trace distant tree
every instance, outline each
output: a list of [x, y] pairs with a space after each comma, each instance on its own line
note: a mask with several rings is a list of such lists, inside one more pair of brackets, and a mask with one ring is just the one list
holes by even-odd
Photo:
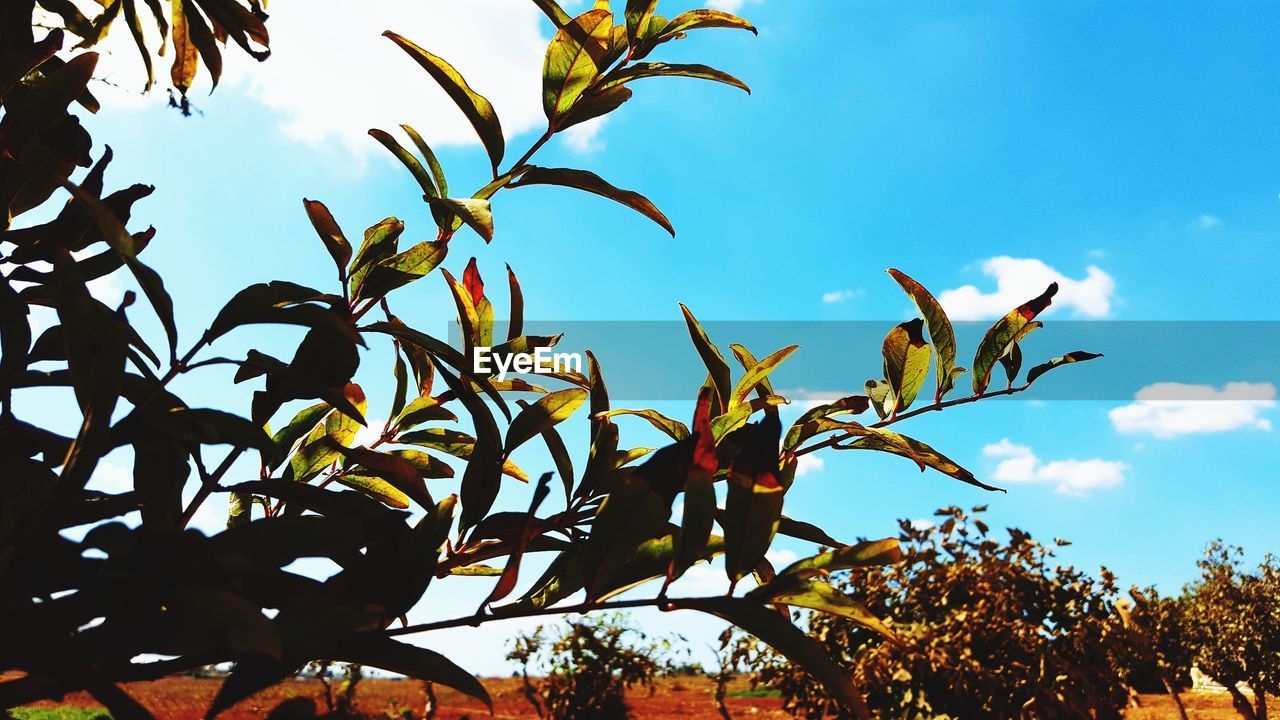
[[[888, 719], [968, 718], [1062, 720], [1085, 717], [1119, 719], [1128, 697], [1116, 657], [1124, 640], [1111, 607], [1116, 593], [1111, 574], [1103, 568], [1099, 579], [1054, 563], [1052, 548], [1013, 528], [1003, 543], [992, 538], [978, 508], [971, 515], [953, 507], [938, 511], [939, 523], [927, 527], [905, 521], [900, 524], [903, 561], [881, 567], [855, 567], [836, 585], [857, 602], [856, 610], [843, 618], [816, 613], [809, 618], [809, 631], [851, 671], [877, 717]], [[821, 718], [842, 713], [821, 688], [786, 663], [767, 655], [758, 666], [759, 680], [781, 690], [787, 708], [805, 718]]]
[[[1195, 662], [1202, 671], [1227, 688], [1237, 712], [1247, 720], [1266, 720], [1268, 713], [1266, 695], [1280, 693], [1280, 568], [1275, 557], [1268, 554], [1255, 572], [1248, 572], [1242, 565], [1243, 549], [1227, 545], [1218, 540], [1209, 545], [1204, 556], [1198, 563], [1201, 573], [1200, 580], [1188, 587], [1187, 625], [1195, 651]], [[1253, 692], [1253, 703], [1238, 688], [1242, 684]]]
[[1135, 587], [1130, 590], [1131, 601], [1117, 600], [1116, 607], [1126, 633], [1125, 649], [1121, 655], [1127, 684], [1138, 692], [1147, 693], [1165, 692], [1171, 696], [1182, 720], [1187, 720], [1187, 713], [1180, 696], [1180, 690], [1190, 684], [1189, 672], [1194, 660], [1194, 647], [1190, 638], [1187, 617], [1188, 600], [1184, 597], [1178, 598], [1162, 597], [1154, 587], [1142, 590]]
[[540, 716], [554, 720], [624, 720], [631, 715], [625, 699], [626, 690], [636, 686], [652, 689], [655, 678], [664, 670], [677, 668], [670, 661], [671, 642], [664, 640], [653, 640], [629, 625], [626, 616], [617, 613], [568, 621], [550, 630], [553, 634], [548, 638], [541, 628], [513, 639], [509, 659], [520, 663], [526, 696]]

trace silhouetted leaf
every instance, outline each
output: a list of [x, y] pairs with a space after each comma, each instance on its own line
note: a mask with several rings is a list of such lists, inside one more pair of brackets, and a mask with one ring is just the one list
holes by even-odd
[[345, 282], [346, 274], [346, 268], [352, 257], [352, 249], [344, 234], [325, 205], [319, 201], [308, 200], [304, 198], [303, 202], [310, 220], [318, 235], [337, 265], [340, 276]]
[[576, 387], [551, 393], [542, 397], [519, 413], [512, 422], [507, 432], [503, 456], [509, 456], [513, 450], [529, 440], [568, 418], [587, 399], [587, 392]]
[[609, 74], [607, 81], [601, 86], [601, 90], [607, 90], [630, 82], [634, 80], [651, 77], [684, 77], [714, 81], [733, 86], [743, 90], [750, 94], [750, 88], [741, 80], [727, 73], [702, 64], [672, 64], [657, 62], [640, 62]]
[[631, 410], [627, 409], [615, 409], [603, 413], [599, 416], [601, 419], [614, 417], [622, 415], [628, 415], [640, 417], [648, 421], [652, 426], [666, 434], [674, 440], [679, 441], [684, 440], [690, 437], [690, 431], [682, 422], [669, 418], [654, 410], [648, 409]]
[[1078, 350], [1066, 354], [1052, 359], [1045, 363], [1033, 367], [1027, 374], [1027, 384], [1031, 384], [1043, 374], [1061, 365], [1082, 362], [1102, 357], [1102, 354], [1094, 353]]
[[712, 410], [713, 415], [721, 412], [728, 407], [733, 388], [729, 366], [714, 344], [709, 339], [701, 325], [686, 306], [680, 304], [694, 346], [708, 370], [716, 395]]

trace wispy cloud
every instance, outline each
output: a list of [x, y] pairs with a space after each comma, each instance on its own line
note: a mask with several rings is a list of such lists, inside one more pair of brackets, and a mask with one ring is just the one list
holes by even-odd
[[1116, 431], [1125, 434], [1147, 434], [1160, 438], [1171, 438], [1185, 435], [1217, 433], [1248, 429], [1266, 431], [1271, 429], [1271, 421], [1261, 415], [1276, 406], [1276, 387], [1269, 383], [1230, 382], [1219, 389], [1213, 386], [1167, 382], [1154, 384], [1143, 388], [1135, 396], [1136, 402], [1110, 410], [1109, 417]]
[[977, 320], [1002, 316], [1022, 303], [1041, 294], [1050, 283], [1058, 282], [1059, 290], [1049, 311], [1059, 308], [1070, 308], [1076, 316], [1091, 318], [1106, 317], [1110, 312], [1115, 283], [1111, 276], [1096, 266], [1087, 266], [1084, 277], [1077, 279], [1069, 277], [1039, 259], [1002, 256], [985, 259], [981, 265], [981, 273], [996, 280], [995, 291], [985, 292], [973, 284], [942, 291], [937, 297], [953, 320]]
[[1122, 484], [1128, 467], [1125, 463], [1099, 459], [1042, 461], [1029, 446], [1014, 443], [1006, 438], [982, 448], [985, 457], [1001, 459], [991, 478], [998, 483], [1025, 483], [1054, 484], [1056, 493], [1083, 496], [1094, 490], [1115, 487]]
[[810, 454], [802, 455], [797, 458], [797, 464], [795, 476], [797, 478], [814, 473], [821, 472], [824, 468], [825, 463], [823, 459], [811, 453]]
[[599, 136], [608, 120], [608, 116], [602, 116], [573, 126], [563, 132], [560, 136], [565, 146], [579, 154], [591, 154], [602, 152], [605, 148], [605, 141]]
[[828, 304], [844, 302], [859, 296], [863, 295], [865, 291], [858, 289], [845, 289], [827, 292], [822, 295], [822, 302]]
[[1221, 218], [1211, 214], [1202, 214], [1196, 219], [1195, 224], [1196, 227], [1202, 230], [1208, 230], [1220, 226], [1223, 222]]

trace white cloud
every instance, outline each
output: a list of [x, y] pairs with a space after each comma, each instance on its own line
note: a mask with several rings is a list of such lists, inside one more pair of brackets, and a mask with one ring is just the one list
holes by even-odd
[[824, 468], [824, 460], [816, 456], [812, 453], [798, 456], [795, 477], [798, 478], [813, 473], [821, 472]]
[[1222, 219], [1216, 216], [1209, 214], [1202, 214], [1196, 219], [1195, 224], [1200, 230], [1208, 230], [1220, 226], [1222, 223]]
[[[261, 64], [234, 46], [224, 51], [224, 69], [218, 94], [240, 90], [279, 114], [281, 131], [292, 139], [318, 147], [336, 142], [360, 159], [385, 152], [365, 133], [375, 127], [398, 135], [401, 122], [414, 126], [433, 147], [479, 144], [475, 132], [456, 106], [418, 65], [381, 33], [392, 29], [452, 64], [475, 90], [493, 102], [507, 138], [545, 125], [539, 76], [551, 28], [534, 4], [497, 0], [433, 0], [427, 3], [404, 0], [367, 0], [355, 10], [344, 0], [310, 0], [304, 3], [281, 3], [270, 10], [271, 56]], [[166, 85], [171, 56], [156, 63], [157, 89], [144, 96], [140, 92], [146, 77], [129, 33], [120, 28], [95, 49], [101, 52], [97, 75], [111, 84], [97, 84], [94, 90], [111, 109], [127, 109], [167, 102]], [[207, 69], [201, 66], [191, 95], [197, 104], [209, 87]], [[150, 38], [151, 48], [159, 47], [158, 38]], [[151, 23], [142, 23], [149, 34]]]
[[798, 554], [788, 549], [779, 549], [775, 550], [770, 550], [766, 552], [766, 559], [778, 569], [783, 568], [797, 561], [799, 558]]
[[492, 101], [508, 137], [543, 125], [540, 76], [549, 25], [533, 3], [514, 3], [509, 0], [435, 0], [431, 2], [376, 0], [361, 3], [357, 12], [345, 0], [310, 0], [305, 3], [283, 3], [271, 9], [272, 57], [259, 64], [238, 51], [226, 54], [236, 58], [234, 73], [252, 96], [282, 115], [282, 130], [293, 139], [317, 145], [337, 140], [353, 153], [383, 152], [365, 133], [370, 127], [394, 131], [401, 122], [412, 125], [434, 146], [477, 144], [475, 132], [456, 106], [419, 66], [381, 33], [391, 29], [449, 62], [465, 77], [472, 88]]
[[706, 5], [709, 8], [731, 13], [739, 13], [748, 4], [758, 4], [763, 0], [707, 0]]
[[1031, 483], [1054, 484], [1056, 493], [1071, 495], [1084, 495], [1093, 490], [1109, 488], [1122, 484], [1128, 466], [1121, 462], [1097, 459], [1079, 460], [1059, 460], [1044, 462], [1027, 446], [1014, 443], [1006, 438], [982, 448], [984, 456], [1001, 459], [991, 478], [998, 483]]
[[566, 147], [579, 154], [591, 154], [602, 152], [605, 148], [605, 141], [599, 136], [609, 118], [608, 116], [601, 116], [573, 126], [559, 135]]
[[1060, 288], [1048, 313], [1057, 308], [1071, 308], [1076, 316], [1092, 318], [1106, 317], [1109, 313], [1115, 286], [1113, 278], [1098, 267], [1089, 265], [1082, 279], [1071, 279], [1038, 259], [1001, 256], [984, 260], [981, 265], [982, 274], [996, 279], [996, 289], [992, 292], [984, 292], [974, 285], [968, 285], [944, 291], [937, 297], [953, 320], [977, 320], [1001, 316], [1023, 303], [1041, 294], [1050, 283], [1057, 282]]
[[843, 289], [835, 291], [827, 292], [822, 295], [822, 302], [827, 304], [844, 302], [864, 294], [862, 290]]
[[1218, 389], [1212, 386], [1167, 382], [1154, 384], [1141, 389], [1135, 396], [1136, 402], [1111, 410], [1109, 416], [1116, 431], [1125, 434], [1148, 434], [1161, 438], [1171, 438], [1183, 435], [1225, 432], [1243, 429], [1270, 431], [1272, 423], [1261, 414], [1276, 407], [1276, 387], [1269, 383], [1230, 382]]

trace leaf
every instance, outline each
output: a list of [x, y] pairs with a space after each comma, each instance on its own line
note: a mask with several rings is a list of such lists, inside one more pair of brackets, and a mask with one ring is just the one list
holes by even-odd
[[398, 241], [405, 227], [403, 222], [393, 217], [388, 217], [365, 231], [363, 240], [348, 269], [350, 289], [353, 297], [358, 297], [362, 286], [371, 267], [375, 264], [395, 254], [398, 246]]
[[370, 474], [385, 480], [398, 490], [425, 508], [434, 508], [435, 503], [426, 488], [425, 483], [413, 464], [402, 458], [361, 446], [350, 448], [330, 439], [329, 443], [332, 448], [348, 460], [349, 464], [355, 464], [365, 469]]
[[430, 171], [435, 188], [437, 197], [448, 197], [448, 183], [442, 167], [435, 153], [414, 128], [406, 124], [402, 124], [401, 126], [425, 160]]
[[984, 393], [989, 384], [991, 372], [999, 358], [1004, 355], [1020, 331], [1041, 312], [1051, 305], [1053, 296], [1058, 292], [1058, 284], [1055, 282], [1050, 284], [1044, 293], [1013, 310], [987, 330], [975, 356], [973, 366], [973, 388], [975, 394], [980, 395]]
[[795, 520], [784, 515], [779, 519], [778, 533], [791, 537], [808, 541], [818, 545], [829, 547], [840, 547], [844, 544], [836, 540], [816, 525], [802, 521]]
[[1061, 365], [1082, 362], [1102, 357], [1102, 354], [1094, 353], [1078, 350], [1066, 354], [1052, 359], [1049, 361], [1033, 367], [1027, 374], [1027, 385], [1031, 384], [1043, 374]]
[[627, 0], [625, 12], [626, 29], [628, 42], [632, 47], [637, 46], [641, 31], [647, 27], [655, 11], [659, 0]]
[[172, 355], [175, 351], [177, 343], [177, 331], [172, 300], [159, 274], [138, 260], [134, 238], [127, 231], [118, 216], [102, 201], [78, 187], [67, 183], [66, 187], [78, 201], [87, 206], [98, 227], [113, 250], [124, 260], [151, 304], [165, 331]]
[[820, 433], [835, 429], [840, 429], [841, 423], [835, 422], [819, 422], [837, 415], [848, 414], [858, 415], [864, 412], [871, 406], [871, 400], [868, 396], [855, 395], [842, 398], [830, 403], [812, 408], [795, 421], [788, 431], [783, 444], [783, 449], [789, 451], [799, 447], [802, 443]]
[[606, 82], [600, 87], [604, 91], [626, 84], [634, 80], [651, 77], [685, 77], [715, 81], [741, 89], [750, 94], [750, 88], [741, 80], [727, 73], [702, 64], [671, 64], [659, 62], [641, 62], [610, 73]]
[[545, 395], [519, 413], [512, 422], [507, 432], [503, 453], [504, 458], [510, 455], [513, 450], [529, 440], [568, 418], [587, 399], [587, 391], [577, 388], [570, 388]]
[[1005, 370], [1007, 381], [1006, 388], [1011, 388], [1020, 370], [1022, 363], [1022, 353], [1019, 345], [1015, 343], [1010, 346], [1009, 351], [998, 360]]
[[922, 334], [922, 320], [916, 319], [897, 325], [885, 338], [882, 347], [884, 373], [890, 389], [890, 395], [888, 400], [890, 417], [908, 408], [914, 401], [928, 374], [931, 354]]
[[427, 275], [442, 263], [448, 253], [448, 243], [444, 241], [424, 241], [413, 246], [405, 251], [377, 261], [367, 269], [367, 273], [355, 295], [356, 299], [380, 298], [393, 290], [409, 284]]
[[704, 9], [700, 9], [682, 13], [674, 17], [662, 30], [662, 36], [673, 35], [695, 29], [710, 28], [720, 28], [743, 29], [758, 35], [758, 30], [750, 23], [742, 18], [723, 11]]
[[871, 716], [863, 698], [852, 682], [852, 674], [835, 663], [821, 643], [792, 624], [789, 619], [755, 601], [743, 598], [722, 597], [718, 598], [680, 600], [681, 606], [715, 615], [741, 628], [772, 647], [790, 661], [803, 669], [822, 685], [828, 694], [859, 719], [870, 720]]
[[686, 306], [680, 304], [694, 346], [707, 368], [717, 397], [712, 410], [713, 414], [717, 414], [716, 408], [727, 408], [732, 394], [731, 372], [727, 363], [716, 347], [710, 340], [697, 320]]
[[636, 416], [646, 420], [655, 428], [666, 434], [674, 440], [679, 441], [684, 440], [690, 437], [690, 431], [682, 422], [669, 418], [654, 410], [648, 409], [631, 410], [627, 409], [617, 409], [607, 411], [596, 416], [600, 419], [606, 419], [622, 415]]
[[887, 418], [892, 412], [892, 405], [894, 400], [891, 385], [885, 380], [869, 380], [863, 385], [871, 406], [882, 420]]
[[768, 395], [762, 398], [758, 397], [737, 406], [733, 410], [715, 418], [711, 425], [713, 436], [718, 441], [730, 433], [746, 424], [753, 414], [767, 408], [787, 404], [787, 400], [783, 396], [773, 395]]
[[704, 557], [710, 541], [717, 507], [714, 479], [719, 467], [715, 442], [710, 425], [711, 388], [704, 387], [700, 392], [695, 410], [692, 460], [684, 485], [684, 502], [680, 530], [673, 534], [673, 547], [671, 563], [667, 571], [668, 583], [680, 577], [700, 559]]
[[489, 200], [473, 198], [428, 198], [429, 204], [434, 208], [440, 208], [454, 214], [477, 233], [487, 242], [492, 241], [494, 233], [494, 225]]
[[460, 521], [460, 529], [464, 530], [475, 525], [489, 513], [500, 488], [503, 463], [506, 458], [502, 453], [502, 442], [500, 432], [487, 405], [470, 387], [433, 360], [436, 364], [437, 373], [457, 396], [471, 416], [471, 420], [476, 432], [476, 439], [470, 453], [460, 486], [460, 491], [463, 508]]
[[272, 437], [272, 447], [261, 453], [263, 466], [269, 469], [273, 469], [281, 463], [296, 443], [312, 431], [316, 426], [332, 408], [326, 403], [322, 402], [305, 408], [297, 413], [289, 423]]
[[[190, 36], [185, 16], [185, 3], [181, 0], [171, 2], [172, 30], [174, 53], [174, 60], [170, 70], [171, 81], [183, 96], [194, 82], [198, 69], [199, 54]], [[215, 87], [218, 79], [215, 75], [214, 83]]]
[[578, 101], [573, 107], [560, 121], [558, 129], [562, 131], [584, 122], [607, 114], [615, 110], [633, 96], [632, 90], [623, 85], [616, 85], [603, 90], [589, 92], [580, 97]]
[[971, 473], [923, 442], [907, 437], [886, 429], [867, 427], [851, 423], [850, 433], [863, 435], [850, 444], [835, 446], [839, 449], [860, 449], [888, 452], [913, 460], [923, 472], [927, 466], [965, 483], [987, 490], [1005, 492], [1000, 488], [988, 485], [977, 480]]
[[324, 655], [333, 659], [373, 667], [425, 681], [444, 685], [483, 702], [493, 714], [493, 703], [483, 684], [472, 675], [441, 654], [425, 648], [396, 641], [379, 632], [367, 632], [350, 635], [338, 641], [330, 654]]
[[751, 572], [770, 547], [778, 526], [786, 488], [779, 477], [778, 450], [781, 429], [776, 410], [770, 409], [760, 423], [749, 425], [736, 431], [735, 438], [740, 449], [730, 465], [724, 513], [720, 523], [725, 533], [725, 570], [732, 586]]
[[560, 28], [572, 21], [571, 16], [561, 8], [559, 4], [554, 0], [533, 0], [534, 4], [548, 17], [557, 28]]
[[[731, 395], [728, 407], [730, 411], [743, 402], [746, 398], [757, 385], [763, 385], [767, 383], [766, 379], [771, 372], [795, 351], [799, 349], [799, 345], [790, 345], [771, 354], [748, 369], [744, 375], [740, 378]], [[748, 352], [747, 357], [751, 357]]]
[[397, 488], [393, 484], [375, 475], [351, 472], [337, 475], [336, 482], [361, 492], [381, 502], [390, 507], [400, 509], [409, 509], [409, 496]]
[[439, 198], [439, 192], [431, 175], [418, 159], [387, 132], [377, 129], [369, 129], [368, 134], [380, 143], [389, 151], [408, 169], [420, 186], [426, 198]]
[[674, 237], [675, 231], [669, 220], [645, 197], [637, 193], [615, 187], [590, 171], [562, 168], [532, 167], [516, 181], [509, 184], [512, 188], [533, 185], [557, 185], [581, 190], [602, 196], [629, 207], [657, 223]]
[[747, 597], [773, 603], [782, 604], [814, 610], [846, 619], [861, 627], [866, 628], [890, 638], [894, 637], [891, 630], [863, 604], [826, 583], [814, 579], [802, 580], [781, 573], [775, 580], [750, 592]]
[[508, 341], [512, 341], [521, 336], [523, 331], [524, 300], [520, 285], [514, 272], [508, 263], [507, 267], [510, 301], [510, 308], [507, 337]]
[[[211, 323], [207, 339], [211, 341], [238, 327], [251, 324], [292, 324], [318, 329], [331, 329], [355, 338], [355, 332], [349, 321], [334, 309], [341, 308], [346, 313], [341, 298], [286, 281], [272, 281], [248, 286], [231, 298]], [[330, 305], [327, 310], [322, 304]]]
[[853, 545], [835, 547], [831, 550], [798, 560], [782, 570], [778, 576], [790, 576], [802, 579], [828, 575], [833, 572], [849, 569], [887, 565], [899, 562], [903, 558], [898, 538], [886, 538], [881, 540], [860, 542]]
[[936, 375], [937, 389], [935, 395], [935, 402], [939, 402], [954, 387], [954, 374], [956, 355], [956, 342], [953, 327], [942, 306], [930, 292], [912, 278], [898, 270], [890, 268], [888, 272], [912, 299], [924, 319], [937, 363]]
[[352, 256], [352, 249], [348, 241], [328, 209], [322, 202], [303, 198], [304, 206], [311, 222], [318, 235], [337, 265], [340, 275], [345, 279], [347, 266]]
[[460, 108], [479, 136], [489, 156], [492, 168], [496, 171], [504, 156], [504, 139], [500, 123], [492, 104], [484, 97], [472, 90], [463, 77], [449, 63], [425, 50], [394, 32], [388, 31], [382, 34], [397, 44], [407, 53], [438, 83]]
[[612, 14], [606, 9], [593, 9], [582, 14], [560, 28], [548, 47], [544, 60], [542, 75], [544, 112], [552, 128], [558, 129], [557, 121], [568, 112], [583, 93], [596, 79], [604, 68], [599, 65], [605, 57], [610, 45], [612, 29]]

